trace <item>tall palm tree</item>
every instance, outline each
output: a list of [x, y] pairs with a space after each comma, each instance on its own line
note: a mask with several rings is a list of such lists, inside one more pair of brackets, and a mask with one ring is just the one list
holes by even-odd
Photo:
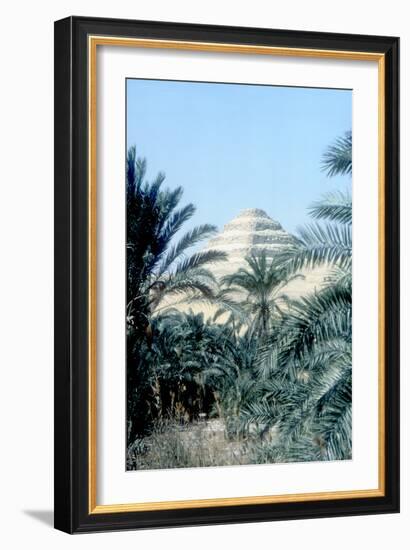
[[160, 172], [152, 183], [145, 181], [146, 169], [146, 161], [136, 157], [136, 147], [131, 147], [128, 151], [126, 164], [127, 250], [127, 402], [128, 436], [129, 442], [133, 442], [137, 434], [145, 431], [151, 420], [149, 402], [152, 397], [152, 341], [153, 335], [152, 316], [161, 309], [165, 311], [167, 307], [165, 300], [167, 296], [187, 298], [211, 298], [215, 294], [217, 287], [215, 279], [207, 268], [211, 263], [226, 260], [224, 252], [212, 251], [187, 255], [189, 249], [204, 239], [215, 233], [217, 227], [207, 224], [199, 226], [185, 233], [179, 241], [175, 243], [175, 237], [182, 227], [195, 213], [195, 207], [191, 204], [179, 208], [183, 192], [181, 186], [173, 190], [163, 188], [164, 174]]
[[266, 252], [264, 249], [259, 256], [254, 254], [245, 258], [247, 264], [247, 268], [241, 268], [235, 273], [224, 277], [221, 282], [225, 287], [225, 296], [240, 296], [239, 304], [251, 320], [251, 328], [253, 333], [258, 336], [263, 336], [267, 334], [272, 325], [274, 318], [281, 314], [280, 304], [281, 300], [281, 291], [293, 279], [301, 276], [295, 274], [289, 275], [273, 261], [267, 259]]
[[[259, 399], [242, 409], [242, 416], [245, 426], [254, 422], [278, 427], [278, 438], [273, 442], [260, 446], [256, 461], [333, 460], [351, 457], [351, 390], [352, 376], [351, 353], [352, 315], [351, 286], [351, 198], [349, 194], [334, 193], [327, 195], [320, 201], [312, 205], [309, 213], [318, 221], [300, 231], [298, 244], [280, 256], [281, 265], [290, 275], [306, 267], [314, 268], [324, 264], [329, 265], [330, 273], [326, 285], [315, 293], [290, 303], [289, 309], [285, 311], [280, 324], [265, 343], [260, 354], [261, 371], [265, 373], [265, 379], [260, 382]], [[329, 175], [351, 173], [351, 135], [346, 135], [326, 152], [324, 160]], [[322, 219], [326, 221], [326, 225], [321, 224]]]
[[187, 251], [198, 243], [214, 234], [218, 228], [208, 224], [200, 225], [185, 233], [179, 241], [174, 244], [174, 237], [182, 227], [195, 213], [195, 207], [191, 204], [178, 208], [183, 192], [181, 187], [171, 190], [161, 188], [166, 176], [161, 172], [152, 183], [144, 181], [146, 170], [146, 160], [136, 159], [136, 147], [131, 147], [128, 152], [127, 165], [127, 318], [130, 325], [138, 321], [144, 326], [148, 324], [148, 317], [158, 309], [166, 296], [175, 295], [202, 295], [206, 297], [212, 296], [215, 288], [215, 279], [206, 267], [212, 263], [225, 260], [227, 255], [223, 252], [211, 250], [187, 256]]
[[351, 345], [352, 309], [350, 289], [335, 283], [317, 293], [292, 303], [292, 307], [283, 316], [280, 329], [271, 334], [271, 339], [260, 352], [259, 361], [268, 360], [270, 368], [266, 379], [261, 381], [262, 392], [260, 399], [242, 411], [244, 422], [256, 422], [263, 425], [278, 426], [279, 432], [278, 440], [260, 453], [266, 461], [329, 460], [349, 458], [351, 454]]

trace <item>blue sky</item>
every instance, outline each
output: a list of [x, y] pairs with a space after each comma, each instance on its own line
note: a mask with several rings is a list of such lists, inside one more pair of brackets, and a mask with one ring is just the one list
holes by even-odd
[[181, 185], [184, 189], [182, 204], [193, 202], [197, 208], [196, 214], [184, 229], [203, 223], [211, 223], [221, 227], [245, 208], [262, 208], [292, 233], [299, 226], [309, 221], [307, 207], [326, 192], [337, 189], [350, 189], [351, 183], [348, 177], [327, 178], [320, 168], [321, 158], [327, 146], [352, 126], [352, 91], [285, 87], [128, 79], [127, 84], [127, 146], [136, 144], [138, 156], [146, 157], [148, 165], [147, 178], [151, 181], [160, 170], [166, 173], [165, 185], [171, 188]]

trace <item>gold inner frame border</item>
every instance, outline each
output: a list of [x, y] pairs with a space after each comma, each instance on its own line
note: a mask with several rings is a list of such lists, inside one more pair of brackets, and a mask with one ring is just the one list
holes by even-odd
[[[167, 510], [265, 504], [381, 497], [385, 495], [385, 230], [385, 57], [383, 53], [295, 48], [185, 41], [146, 39], [88, 35], [88, 42], [88, 190], [89, 212], [88, 235], [88, 289], [88, 339], [89, 343], [88, 366], [89, 391], [88, 396], [88, 509], [90, 514]], [[378, 63], [378, 222], [378, 276], [379, 317], [378, 322], [378, 349], [379, 353], [378, 370], [378, 489], [339, 491], [242, 497], [131, 503], [97, 505], [97, 351], [96, 334], [97, 312], [96, 296], [97, 276], [97, 215], [96, 208], [97, 186], [97, 78], [97, 46], [111, 46], [198, 51], [295, 57], [326, 58], [343, 60], [374, 61]]]

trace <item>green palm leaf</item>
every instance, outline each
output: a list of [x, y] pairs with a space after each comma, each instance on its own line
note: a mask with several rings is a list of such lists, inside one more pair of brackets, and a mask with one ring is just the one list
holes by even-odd
[[225, 261], [227, 260], [227, 255], [225, 252], [216, 250], [208, 250], [203, 252], [198, 252], [183, 260], [177, 265], [175, 272], [176, 275], [179, 275], [183, 273], [187, 273], [191, 270], [200, 267], [218, 262]]
[[188, 232], [179, 240], [177, 244], [172, 247], [158, 268], [158, 274], [161, 275], [170, 268], [175, 261], [190, 248], [197, 244], [199, 242], [212, 236], [217, 230], [216, 226], [208, 224], [203, 224], [205, 225], [198, 226]]
[[314, 268], [326, 264], [335, 264], [342, 268], [348, 268], [351, 266], [352, 252], [352, 233], [350, 225], [341, 226], [329, 224], [323, 226], [318, 224], [312, 224], [299, 229], [298, 235], [299, 239], [299, 244], [281, 253], [279, 257], [282, 265], [289, 273], [296, 273], [305, 268]]
[[309, 209], [311, 216], [316, 219], [325, 219], [334, 222], [339, 222], [343, 224], [351, 224], [352, 220], [352, 200], [350, 194], [339, 192], [325, 194], [320, 201], [313, 203]]
[[330, 146], [328, 148], [323, 157], [322, 164], [322, 168], [329, 177], [336, 175], [343, 175], [347, 174], [351, 175], [352, 171], [352, 132], [348, 131], [343, 137], [337, 138], [335, 142]]

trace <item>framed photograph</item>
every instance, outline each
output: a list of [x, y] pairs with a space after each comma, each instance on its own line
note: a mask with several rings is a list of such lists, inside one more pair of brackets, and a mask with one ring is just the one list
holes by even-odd
[[72, 17], [55, 23], [55, 527], [67, 533], [399, 512], [399, 38]]

